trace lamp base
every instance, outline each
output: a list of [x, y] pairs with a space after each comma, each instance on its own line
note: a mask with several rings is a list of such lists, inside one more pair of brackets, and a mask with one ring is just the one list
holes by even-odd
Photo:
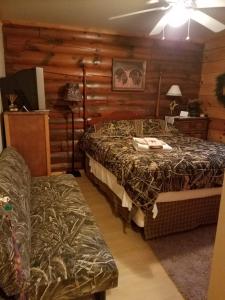
[[81, 177], [81, 174], [79, 170], [71, 170], [73, 171], [69, 171], [68, 174], [71, 174], [75, 177]]

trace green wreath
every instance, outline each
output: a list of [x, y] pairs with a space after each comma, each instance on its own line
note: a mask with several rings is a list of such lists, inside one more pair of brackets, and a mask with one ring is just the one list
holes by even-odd
[[224, 73], [220, 75], [219, 75], [216, 80], [217, 81], [216, 83], [216, 87], [215, 91], [216, 93], [217, 99], [225, 105], [225, 73]]

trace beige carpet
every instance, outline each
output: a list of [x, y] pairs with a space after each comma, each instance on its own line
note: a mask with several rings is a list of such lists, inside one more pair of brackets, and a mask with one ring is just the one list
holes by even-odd
[[209, 279], [212, 254], [216, 229], [216, 225], [206, 226], [187, 232], [176, 234], [150, 241], [149, 244], [165, 269], [183, 295], [186, 300], [203, 300], [207, 299], [207, 294]]

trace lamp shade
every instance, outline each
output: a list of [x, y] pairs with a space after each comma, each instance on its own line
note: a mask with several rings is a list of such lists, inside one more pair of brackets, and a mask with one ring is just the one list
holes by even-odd
[[80, 102], [82, 99], [82, 94], [80, 92], [79, 88], [79, 84], [77, 83], [67, 83], [65, 88], [64, 101], [73, 102]]
[[168, 91], [166, 95], [169, 96], [179, 96], [181, 97], [182, 95], [179, 85], [172, 85]]

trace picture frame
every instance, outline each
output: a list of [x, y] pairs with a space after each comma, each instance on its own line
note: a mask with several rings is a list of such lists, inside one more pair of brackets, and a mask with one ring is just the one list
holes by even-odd
[[134, 59], [113, 59], [112, 76], [112, 88], [113, 90], [136, 91], [142, 91], [145, 89], [145, 85], [146, 67], [147, 63], [146, 60]]

